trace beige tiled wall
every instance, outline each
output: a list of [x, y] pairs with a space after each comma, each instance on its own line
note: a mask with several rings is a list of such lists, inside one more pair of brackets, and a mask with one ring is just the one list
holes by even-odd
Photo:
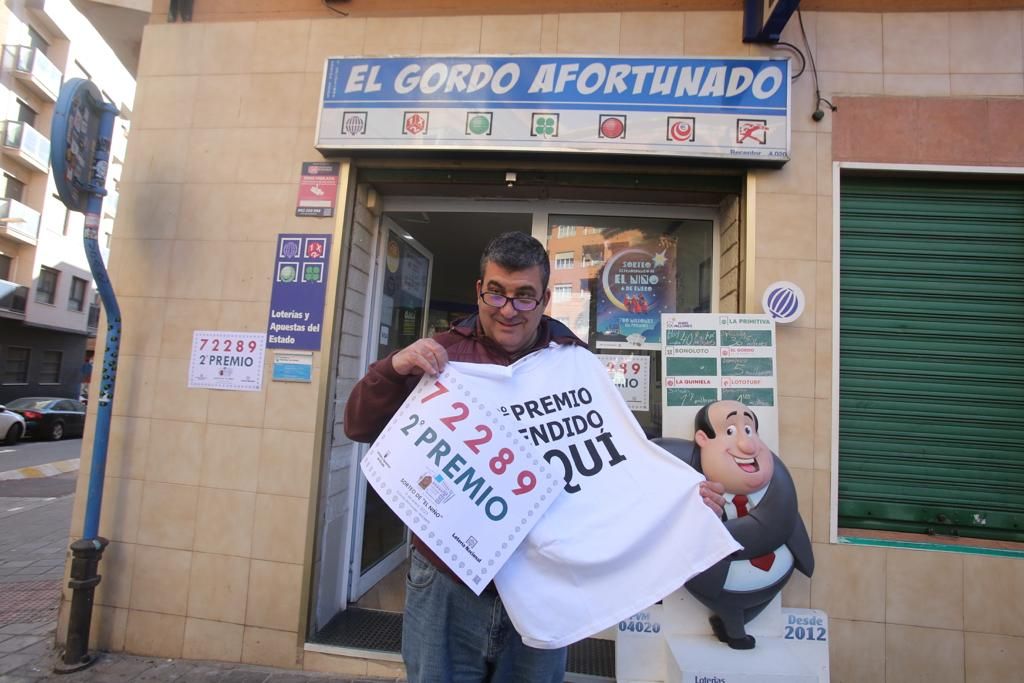
[[[157, 656], [183, 656], [286, 666], [301, 665], [298, 630], [303, 614], [311, 486], [314, 472], [335, 473], [351, 451], [333, 418], [334, 450], [325, 466], [314, 452], [319, 358], [312, 385], [272, 385], [251, 394], [186, 389], [189, 330], [200, 328], [264, 330], [274, 235], [284, 231], [333, 232], [333, 222], [291, 216], [300, 162], [318, 156], [311, 147], [323, 59], [330, 55], [445, 53], [561, 53], [690, 55], [784, 55], [788, 52], [742, 44], [740, 12], [627, 12], [439, 18], [362, 18], [148, 26], [144, 39], [136, 113], [110, 264], [126, 316], [102, 530], [113, 542], [106, 556], [95, 616], [99, 645]], [[1024, 663], [1024, 560], [829, 544], [830, 509], [833, 243], [833, 126], [843, 125], [843, 110], [814, 123], [814, 83], [810, 69], [793, 85], [792, 160], [781, 169], [755, 169], [753, 292], [776, 279], [794, 280], [809, 297], [803, 317], [779, 331], [783, 453], [799, 489], [801, 510], [813, 537], [818, 565], [813, 581], [797, 579], [785, 590], [786, 603], [824, 609], [831, 615], [832, 681], [1000, 681], [1017, 675]], [[804, 24], [824, 96], [992, 97], [989, 107], [1016, 105], [1024, 94], [1024, 11], [837, 14], [805, 11]], [[341, 402], [354, 379], [363, 308], [355, 302], [367, 289], [374, 218], [362, 205], [354, 214], [350, 270], [340, 346], [348, 362], [333, 380]], [[394, 666], [340, 661], [309, 652], [305, 667], [364, 675], [395, 675]], [[886, 128], [912, 124], [905, 109], [882, 104], [877, 123]], [[802, 46], [799, 26], [792, 20], [782, 39]], [[1024, 149], [1012, 133], [1006, 144]]]
[[[334, 219], [295, 219], [293, 206], [301, 161], [319, 158], [312, 148], [317, 75], [305, 69], [312, 23], [304, 22], [163, 26], [146, 29], [131, 145], [122, 182], [123, 210], [118, 220], [110, 270], [122, 304], [124, 327], [100, 533], [114, 541], [103, 558], [103, 581], [97, 593], [96, 644], [150, 655], [243, 661], [292, 667], [300, 665], [301, 599], [306, 573], [316, 437], [315, 433], [321, 356], [316, 354], [313, 383], [283, 386], [269, 381], [271, 351], [267, 354], [262, 392], [187, 390], [187, 366], [193, 330], [262, 331], [266, 326], [276, 234], [283, 232], [336, 232]], [[74, 514], [72, 532], [81, 529], [83, 495]], [[82, 452], [91, 453], [92, 423]]]

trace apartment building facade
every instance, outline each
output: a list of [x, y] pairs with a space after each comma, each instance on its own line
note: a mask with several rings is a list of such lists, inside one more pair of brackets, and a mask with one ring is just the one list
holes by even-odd
[[[110, 100], [128, 116], [134, 97], [134, 80], [97, 32], [70, 1], [29, 1], [7, 3], [0, 11], [0, 33], [3, 37], [3, 60], [0, 69], [0, 106], [4, 114], [0, 167], [2, 171], [0, 215], [0, 402], [31, 395], [78, 397], [87, 355], [92, 353], [100, 312], [82, 243], [82, 215], [67, 211], [58, 199], [50, 167], [50, 127], [54, 106], [63, 82], [74, 77], [93, 80]], [[116, 128], [100, 241], [104, 254], [108, 254], [110, 238], [118, 202], [117, 189], [127, 141], [128, 119], [122, 118]]]

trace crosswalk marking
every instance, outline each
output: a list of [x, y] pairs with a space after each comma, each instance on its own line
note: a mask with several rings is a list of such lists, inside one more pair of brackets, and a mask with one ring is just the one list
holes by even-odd
[[0, 472], [0, 481], [34, 478], [44, 478], [78, 470], [80, 461], [79, 457], [40, 465], [29, 466], [3, 472]]

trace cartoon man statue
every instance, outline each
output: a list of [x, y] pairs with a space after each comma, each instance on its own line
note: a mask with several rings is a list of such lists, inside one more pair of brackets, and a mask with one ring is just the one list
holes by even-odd
[[707, 479], [724, 484], [726, 502], [723, 520], [730, 533], [744, 548], [688, 581], [686, 588], [714, 613], [709, 620], [716, 637], [734, 649], [752, 649], [756, 640], [745, 632], [745, 626], [761, 612], [782, 589], [795, 568], [808, 576], [812, 575], [814, 562], [810, 540], [797, 508], [797, 498], [792, 478], [781, 460], [759, 439], [757, 418], [751, 409], [736, 401], [719, 401], [702, 407], [695, 419], [695, 444], [681, 439], [658, 439], [659, 444], [704, 474]]

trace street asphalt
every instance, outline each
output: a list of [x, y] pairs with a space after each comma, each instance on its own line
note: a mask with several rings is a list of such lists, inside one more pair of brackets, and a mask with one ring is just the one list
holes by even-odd
[[[76, 673], [59, 675], [54, 672], [54, 664], [59, 662], [59, 654], [55, 649], [58, 606], [69, 538], [69, 528], [77, 471], [55, 476], [0, 481], [0, 683], [34, 683], [38, 681], [60, 681], [64, 683], [127, 683], [131, 681], [199, 681], [206, 683], [298, 683], [306, 681], [335, 681], [341, 683], [358, 683], [381, 680], [340, 678], [328, 675], [227, 663], [200, 662], [129, 656], [117, 653], [97, 653], [96, 662], [89, 668]], [[63, 452], [51, 451], [51, 459], [64, 457]]]

